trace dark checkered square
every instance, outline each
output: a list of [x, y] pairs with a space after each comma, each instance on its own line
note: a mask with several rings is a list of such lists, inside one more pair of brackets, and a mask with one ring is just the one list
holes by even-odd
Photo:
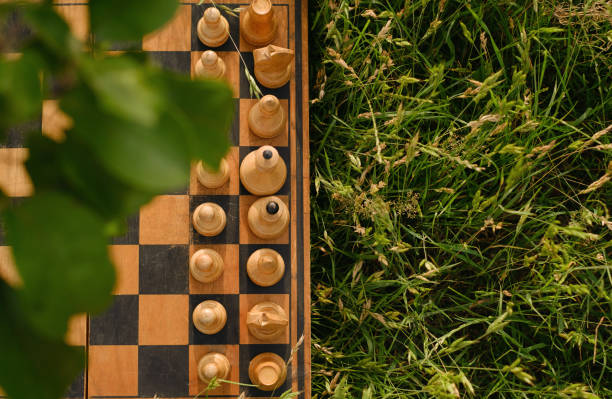
[[150, 56], [153, 63], [164, 69], [182, 74], [189, 75], [191, 68], [191, 59], [190, 52], [182, 51], [152, 51], [146, 53]]
[[189, 249], [187, 245], [141, 245], [139, 251], [139, 290], [140, 294], [184, 294], [188, 293], [188, 269]]
[[140, 397], [184, 397], [188, 396], [189, 381], [188, 358], [188, 346], [140, 346], [138, 349], [138, 389]]
[[125, 229], [123, 234], [111, 240], [112, 244], [119, 244], [123, 245], [132, 244], [139, 244], [139, 212], [134, 215], [128, 217], [123, 228]]
[[91, 318], [90, 327], [90, 345], [138, 345], [138, 321], [139, 299], [137, 295], [118, 295], [114, 297], [114, 301], [110, 308], [102, 314]]

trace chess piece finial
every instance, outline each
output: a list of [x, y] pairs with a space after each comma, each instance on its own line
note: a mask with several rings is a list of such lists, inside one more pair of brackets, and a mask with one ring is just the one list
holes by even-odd
[[226, 356], [217, 352], [209, 352], [201, 358], [198, 364], [198, 376], [204, 383], [208, 384], [213, 378], [222, 379], [226, 379], [229, 375], [231, 367], [230, 363]]
[[218, 47], [224, 44], [227, 40], [229, 36], [229, 24], [226, 18], [222, 16], [219, 10], [215, 7], [209, 7], [204, 12], [202, 18], [198, 21], [197, 28], [197, 33], [201, 42], [210, 47]]
[[249, 377], [252, 383], [258, 386], [259, 389], [265, 391], [272, 391], [280, 387], [285, 382], [287, 373], [287, 368], [285, 363], [281, 357], [274, 353], [266, 352], [268, 353], [262, 353], [256, 356], [250, 361], [249, 368]]
[[287, 116], [277, 97], [273, 95], [264, 95], [250, 110], [248, 116], [248, 125], [252, 132], [258, 136], [264, 138], [270, 138], [275, 137], [283, 133], [287, 128]]
[[240, 29], [242, 37], [250, 44], [256, 46], [264, 46], [272, 42], [276, 34], [277, 25], [272, 4], [270, 0], [253, 0], [248, 8], [244, 11], [240, 13]]
[[206, 300], [197, 305], [193, 312], [193, 322], [195, 327], [201, 332], [209, 335], [218, 333], [225, 326], [227, 319], [227, 314], [223, 305], [216, 301], [212, 300]]
[[228, 181], [229, 177], [229, 166], [227, 161], [224, 157], [220, 163], [218, 171], [215, 171], [206, 166], [202, 161], [199, 161], [196, 167], [196, 173], [198, 181], [205, 187], [210, 188], [218, 188], [224, 185]]
[[264, 86], [270, 88], [278, 88], [284, 85], [291, 79], [292, 71], [292, 63], [294, 56], [293, 50], [271, 45], [253, 50], [254, 62], [254, 71], [256, 79]]
[[243, 160], [240, 167], [240, 178], [243, 185], [251, 194], [259, 196], [275, 194], [284, 184], [286, 179], [287, 171], [285, 162], [274, 147], [267, 145], [249, 153]]
[[190, 259], [190, 270], [193, 277], [197, 280], [203, 283], [208, 283], [217, 280], [222, 274], [224, 270], [224, 263], [222, 258], [218, 252], [207, 248], [205, 249], [200, 249], [193, 254]]
[[199, 234], [206, 236], [216, 236], [226, 227], [226, 215], [224, 210], [217, 204], [211, 202], [207, 202], [198, 206], [193, 213], [193, 226]]
[[262, 197], [253, 203], [249, 209], [248, 214], [248, 223], [251, 230], [256, 236], [262, 239], [273, 239], [282, 235], [287, 229], [289, 222], [289, 211], [287, 205], [276, 196]]
[[219, 57], [218, 57], [217, 53], [211, 50], [207, 50], [202, 53], [200, 58], [197, 62], [195, 68], [195, 72], [198, 77], [202, 78], [215, 79], [219, 79], [224, 76], [226, 67], [224, 61]]
[[247, 272], [250, 279], [258, 286], [267, 287], [274, 285], [283, 277], [285, 269], [285, 264], [281, 255], [273, 249], [263, 248], [252, 253], [247, 261]]
[[278, 304], [271, 302], [263, 302], [254, 306], [247, 314], [246, 323], [250, 333], [257, 338], [263, 341], [271, 341], [283, 334], [287, 330], [288, 322], [289, 322], [285, 310]]

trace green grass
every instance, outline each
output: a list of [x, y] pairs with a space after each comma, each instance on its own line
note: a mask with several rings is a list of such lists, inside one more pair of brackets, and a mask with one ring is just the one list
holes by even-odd
[[319, 0], [310, 3], [311, 90], [312, 250], [313, 393], [315, 398], [612, 398], [612, 160], [612, 2], [578, 3], [546, 1], [365, 1]]

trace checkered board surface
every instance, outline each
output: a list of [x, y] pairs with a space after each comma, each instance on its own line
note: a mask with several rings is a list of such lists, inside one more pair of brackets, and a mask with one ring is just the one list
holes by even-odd
[[[239, 55], [230, 40], [215, 50], [226, 63], [226, 78], [233, 89], [236, 113], [229, 135], [233, 144], [228, 156], [231, 172], [229, 182], [219, 189], [207, 189], [198, 183], [193, 169], [189, 188], [157, 197], [129, 220], [127, 234], [113, 240], [109, 250], [118, 272], [113, 304], [103, 315], [75, 317], [70, 324], [66, 342], [84, 347], [87, 355], [87, 367], [66, 393], [69, 398], [192, 398], [206, 387], [198, 380], [196, 368], [199, 359], [210, 350], [224, 353], [232, 364], [229, 380], [249, 384], [248, 367], [250, 359], [262, 352], [274, 352], [287, 360], [302, 335], [305, 341], [288, 363], [288, 376], [284, 385], [272, 393], [228, 383], [208, 393], [210, 398], [236, 398], [245, 390], [247, 397], [276, 397], [288, 389], [302, 392], [299, 397], [310, 398], [309, 239], [307, 95], [306, 1], [273, 0], [278, 26], [277, 36], [272, 44], [293, 49], [296, 53], [292, 81], [283, 87], [271, 90], [259, 85], [264, 94], [275, 94], [289, 115], [289, 130], [273, 139], [261, 139], [250, 132], [247, 123], [248, 110], [257, 100], [251, 98], [240, 55], [253, 76], [253, 48], [240, 37], [238, 18], [223, 13], [230, 25], [230, 32], [240, 51]], [[239, 181], [239, 163], [251, 150], [266, 144], [275, 146], [288, 167], [288, 180], [277, 194], [288, 205], [292, 222], [286, 234], [275, 240], [261, 240], [252, 234], [247, 225], [247, 209], [257, 198], [246, 191]], [[186, 74], [192, 74], [198, 57], [208, 48], [197, 39], [196, 24], [210, 2], [199, 5], [195, 1], [182, 3], [176, 15], [165, 27], [135, 43], [116, 45], [114, 50], [134, 50], [147, 52], [153, 61], [162, 67]], [[26, 156], [21, 135], [15, 130], [0, 148], [0, 186], [17, 199], [31, 194], [33, 188], [22, 164]], [[248, 333], [245, 322], [247, 310], [261, 301], [275, 301], [288, 312], [290, 320], [288, 332], [274, 343], [262, 343]], [[250, 281], [246, 272], [246, 260], [253, 251], [265, 247], [277, 250], [284, 258], [286, 269], [283, 279], [273, 287], [259, 287]], [[188, 263], [190, 255], [202, 247], [216, 249], [224, 259], [225, 269], [221, 279], [204, 285], [190, 277]], [[215, 299], [225, 306], [228, 314], [226, 326], [216, 335], [204, 335], [195, 329], [190, 315], [197, 304], [206, 299]], [[217, 237], [202, 237], [191, 226], [192, 211], [200, 204], [208, 201], [218, 203], [227, 213], [227, 228]], [[55, 3], [57, 9], [66, 19], [77, 37], [88, 39], [87, 2]], [[39, 126], [50, 135], [54, 130], [57, 105], [53, 100], [45, 100]], [[0, 277], [13, 280], [10, 249], [5, 245], [0, 224]], [[246, 1], [226, 0], [219, 4], [232, 8], [248, 6]], [[15, 18], [12, 28], [13, 33], [28, 35]]]

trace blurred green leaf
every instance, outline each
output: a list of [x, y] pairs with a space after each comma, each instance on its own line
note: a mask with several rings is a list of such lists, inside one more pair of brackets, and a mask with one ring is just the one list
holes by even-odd
[[102, 220], [88, 209], [65, 195], [55, 192], [38, 192], [34, 197], [27, 199], [19, 206], [3, 212], [8, 244], [13, 246], [14, 257], [24, 284], [19, 292], [24, 315], [41, 334], [61, 340], [65, 333], [68, 320], [71, 315], [84, 312], [99, 312], [110, 303], [114, 279], [114, 269], [108, 257], [107, 246], [108, 239], [104, 234], [104, 225]]
[[[12, 399], [57, 399], [65, 393], [67, 387], [76, 377], [84, 365], [84, 354], [82, 349], [68, 346], [60, 339], [51, 339], [45, 336], [34, 333], [25, 318], [26, 314], [20, 308], [16, 293], [0, 278], [0, 321], [0, 352], [2, 356], [0, 363], [0, 385]], [[40, 295], [45, 295], [43, 290]]]
[[92, 31], [102, 39], [106, 40], [117, 41], [139, 40], [144, 35], [153, 31], [161, 26], [173, 17], [179, 5], [178, 1], [174, 0], [150, 0], [145, 3], [137, 1], [111, 0], [92, 0], [89, 2], [90, 10], [90, 15]]
[[157, 120], [161, 102], [160, 93], [152, 87], [145, 70], [134, 60], [127, 56], [116, 56], [100, 59], [87, 59], [83, 64], [84, 78], [96, 94], [101, 106], [111, 113], [151, 127]]
[[23, 7], [24, 19], [33, 30], [37, 39], [47, 47], [54, 52], [54, 56], [60, 55], [65, 57], [76, 53], [80, 48], [79, 42], [71, 34], [70, 29], [65, 20], [56, 13], [53, 9], [46, 4], [30, 5]]
[[164, 88], [168, 102], [167, 106], [169, 111], [179, 119], [189, 145], [191, 158], [201, 160], [212, 166], [217, 166], [229, 148], [229, 133], [234, 113], [234, 102], [231, 88], [225, 82], [210, 80], [198, 80], [194, 81], [182, 76], [171, 74], [160, 75], [156, 77]]
[[0, 61], [0, 130], [4, 130], [9, 127], [16, 124], [25, 122], [38, 117], [41, 107], [42, 97], [39, 76], [39, 68], [43, 62], [36, 52], [30, 51], [26, 51], [19, 59], [11, 61]]
[[[96, 107], [96, 95], [85, 87], [81, 88], [74, 90], [63, 99], [61, 106], [74, 120], [74, 128], [68, 133], [75, 135], [78, 140], [87, 145], [89, 151], [110, 173], [138, 190], [150, 192], [167, 191], [186, 185], [188, 181], [190, 160], [188, 147], [174, 117], [164, 112], [155, 126], [148, 126], [121, 118], [105, 110]], [[81, 104], [91, 104], [84, 108]]]

